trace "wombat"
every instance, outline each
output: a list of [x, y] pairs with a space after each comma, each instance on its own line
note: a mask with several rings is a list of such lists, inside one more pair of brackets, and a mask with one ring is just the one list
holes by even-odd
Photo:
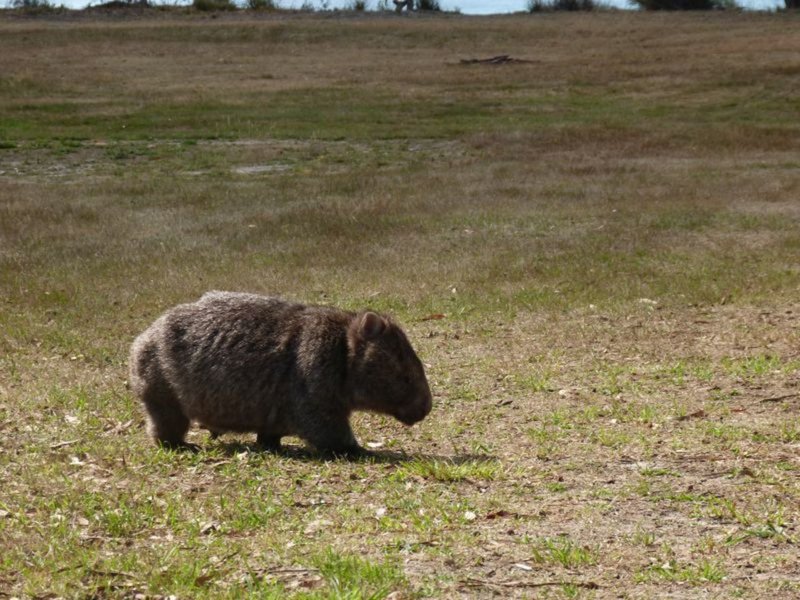
[[216, 435], [225, 432], [256, 432], [258, 444], [274, 452], [280, 449], [281, 436], [296, 435], [325, 453], [358, 454], [365, 452], [355, 440], [348, 418], [354, 409], [391, 415], [409, 426], [421, 420], [431, 411], [432, 399], [424, 369], [402, 329], [389, 317], [369, 311], [350, 312], [331, 307], [310, 306], [253, 294], [212, 291], [202, 296], [197, 302], [179, 305], [167, 311], [134, 341], [130, 355], [130, 387], [144, 404], [149, 418], [149, 432], [156, 442], [167, 447], [189, 446], [183, 440], [192, 420]]

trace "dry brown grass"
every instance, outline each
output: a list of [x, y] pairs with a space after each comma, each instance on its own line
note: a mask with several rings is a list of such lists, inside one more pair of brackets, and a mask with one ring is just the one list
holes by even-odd
[[[309, 597], [573, 597], [778, 598], [800, 594], [797, 553], [800, 489], [798, 212], [800, 131], [796, 93], [800, 68], [796, 15], [559, 14], [509, 18], [223, 15], [216, 19], [158, 13], [142, 20], [78, 16], [26, 20], [0, 15], [0, 488], [0, 596]], [[145, 437], [141, 411], [125, 388], [125, 358], [130, 341], [159, 311], [211, 288], [277, 293], [303, 300], [392, 310], [405, 322], [429, 370], [436, 405], [430, 419], [410, 430], [378, 417], [357, 417], [357, 435], [381, 448], [375, 462], [321, 462], [294, 446], [286, 457], [255, 453], [250, 438], [210, 440], [203, 431], [191, 433], [204, 452], [192, 456], [157, 451]], [[532, 62], [497, 67], [459, 65], [459, 59], [504, 53]]]

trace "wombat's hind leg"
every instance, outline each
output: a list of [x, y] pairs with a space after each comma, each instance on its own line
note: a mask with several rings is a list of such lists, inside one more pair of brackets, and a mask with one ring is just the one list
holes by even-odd
[[276, 453], [281, 450], [281, 436], [262, 432], [257, 434], [257, 443], [264, 451]]

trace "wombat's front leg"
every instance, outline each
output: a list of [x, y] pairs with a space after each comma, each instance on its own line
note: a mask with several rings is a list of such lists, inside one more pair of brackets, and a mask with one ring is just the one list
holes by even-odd
[[275, 453], [279, 452], [281, 448], [281, 436], [263, 432], [257, 433], [257, 443], [264, 451]]
[[144, 404], [148, 417], [148, 431], [157, 444], [169, 449], [185, 449], [191, 446], [183, 441], [191, 421], [184, 413], [180, 403], [172, 387], [166, 377], [158, 355], [157, 345], [145, 332], [134, 343], [131, 353], [130, 379], [132, 389]]
[[298, 434], [322, 453], [327, 454], [354, 457], [369, 454], [357, 442], [347, 419], [330, 419], [311, 421], [304, 423], [303, 431]]

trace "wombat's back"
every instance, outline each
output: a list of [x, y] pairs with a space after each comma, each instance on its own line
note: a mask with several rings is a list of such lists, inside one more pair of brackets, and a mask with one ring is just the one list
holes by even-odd
[[338, 340], [338, 357], [343, 370], [346, 356], [345, 328], [346, 317], [336, 311], [286, 302], [277, 298], [226, 292], [210, 292], [195, 303], [180, 305], [168, 312], [157, 326], [158, 354], [166, 379], [173, 389], [187, 417], [217, 430], [252, 431], [256, 427], [283, 425], [288, 430], [298, 403], [302, 404], [304, 383], [310, 374], [304, 370], [319, 359], [321, 340]]

